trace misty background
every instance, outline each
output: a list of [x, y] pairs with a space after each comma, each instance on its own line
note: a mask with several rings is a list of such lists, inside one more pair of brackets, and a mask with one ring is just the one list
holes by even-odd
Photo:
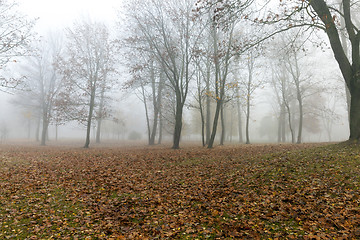
[[[312, 35], [296, 43], [292, 36], [301, 33], [296, 31], [269, 39], [252, 53], [245, 52], [239, 57], [235, 54], [227, 66], [228, 72], [226, 86], [227, 91], [224, 96], [223, 119], [225, 128], [224, 143], [246, 143], [246, 121], [247, 107], [251, 108], [248, 130], [251, 143], [279, 142], [279, 109], [278, 103], [279, 89], [273, 79], [281, 79], [281, 73], [288, 72], [282, 77], [290, 82], [292, 69], [285, 64], [292, 59], [285, 60], [288, 55], [286, 47], [295, 45], [298, 58], [296, 64], [301, 70], [302, 88], [308, 94], [304, 100], [304, 118], [301, 142], [313, 142], [342, 141], [348, 139], [349, 131], [345, 87], [337, 64], [323, 34]], [[111, 81], [106, 87], [106, 113], [102, 118], [101, 141], [121, 141], [126, 140], [137, 141], [141, 140], [147, 145], [149, 135], [146, 114], [151, 125], [154, 120], [150, 86], [139, 83], [145, 78], [151, 78], [151, 72], [159, 75], [156, 84], [160, 86], [161, 79], [166, 79], [166, 70], [161, 70], [164, 59], [150, 58], [143, 57], [149, 52], [141, 36], [153, 36], [161, 38], [151, 24], [157, 23], [146, 22], [146, 14], [150, 14], [151, 10], [145, 11], [143, 18], [139, 17], [139, 10], [142, 5], [135, 7], [136, 1], [67, 1], [25, 0], [19, 2], [15, 8], [26, 16], [30, 21], [34, 20], [32, 42], [28, 43], [32, 48], [27, 55], [41, 55], [41, 49], [48, 48], [49, 39], [56, 39], [61, 56], [55, 71], [57, 77], [71, 79], [73, 75], [67, 76], [75, 65], [75, 60], [68, 57], [72, 42], [81, 37], [76, 28], [87, 24], [90, 28], [98, 23], [103, 24], [107, 30], [109, 44], [113, 44], [111, 60], [112, 64], [107, 70], [108, 77]], [[2, 88], [0, 92], [0, 133], [2, 142], [31, 141], [40, 141], [41, 129], [38, 113], [29, 104], [33, 94], [23, 82], [17, 89]], [[201, 145], [201, 119], [198, 106], [200, 98], [211, 95], [211, 125], [216, 109], [216, 100], [223, 97], [215, 95], [215, 89], [198, 93], [202, 76], [200, 68], [206, 65], [203, 59], [215, 60], [214, 57], [199, 53], [191, 64], [191, 73], [188, 94], [183, 107], [181, 141], [197, 141]], [[72, 117], [66, 120], [62, 116], [58, 125], [50, 121], [46, 135], [47, 142], [74, 139], [85, 140], [87, 128], [85, 123]], [[164, 85], [162, 108], [167, 110], [157, 114], [157, 118], [162, 119], [162, 125], [158, 125], [156, 132], [157, 138], [161, 132], [163, 141], [173, 141], [174, 124], [171, 113], [174, 109], [171, 82]], [[31, 81], [31, 62], [26, 57], [16, 56], [3, 70], [3, 75], [9, 78], [21, 78], [24, 83]], [[294, 138], [298, 135], [298, 113], [296, 99], [293, 95], [289, 102]], [[237, 38], [236, 34], [249, 36], [254, 32], [254, 28], [235, 23], [232, 37]], [[249, 69], [253, 56], [252, 84], [251, 93], [239, 93], [236, 89], [244, 89], [250, 76]], [[219, 27], [218, 34], [219, 46], [225, 49], [229, 29], [223, 30]], [[284, 137], [280, 142], [292, 142], [288, 122], [284, 122]], [[91, 143], [95, 143], [98, 118], [94, 117], [91, 126]], [[192, 23], [198, 34], [206, 34], [205, 24], [199, 21]], [[219, 122], [215, 139], [215, 145], [219, 144], [222, 126]], [[193, 7], [195, 1], [181, 1], [182, 5], [186, 3]], [[211, 70], [211, 82], [215, 81], [215, 70]], [[199, 42], [203, 50], [207, 47], [204, 40]], [[141, 32], [141, 26], [147, 26], [149, 30]], [[74, 32], [74, 38], [69, 37], [69, 30]], [[241, 137], [239, 137], [239, 119], [241, 123]], [[151, 50], [161, 43], [152, 43]], [[150, 106], [145, 109], [144, 98]], [[69, 108], [64, 108], [61, 112], [70, 112]], [[289, 117], [284, 111], [284, 121]], [[139, 24], [144, 19], [144, 25]], [[239, 36], [240, 41], [246, 41]], [[54, 66], [54, 61], [48, 65]], [[227, 54], [219, 53], [222, 57]]]

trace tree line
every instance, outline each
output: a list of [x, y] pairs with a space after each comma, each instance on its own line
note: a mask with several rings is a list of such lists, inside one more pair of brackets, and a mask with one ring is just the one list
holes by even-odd
[[[89, 19], [82, 19], [60, 33], [53, 33], [42, 39], [38, 39], [32, 30], [35, 23], [16, 16], [16, 5], [9, 0], [0, 3], [0, 8], [10, 10], [0, 20], [12, 23], [10, 33], [4, 32], [2, 54], [0, 63], [3, 68], [2, 92], [15, 88], [19, 96], [14, 102], [37, 115], [41, 146], [46, 144], [49, 124], [57, 126], [76, 120], [86, 126], [85, 148], [89, 148], [91, 128], [96, 125], [96, 142], [100, 142], [102, 120], [112, 118], [111, 100], [112, 92], [119, 89], [136, 94], [144, 106], [148, 141], [150, 145], [161, 143], [164, 132], [171, 132], [173, 141], [172, 149], [179, 148], [185, 119], [184, 112], [187, 107], [196, 112], [201, 131], [202, 145], [212, 149], [218, 135], [220, 144], [224, 144], [227, 135], [233, 135], [234, 128], [227, 126], [228, 111], [237, 116], [238, 142], [250, 143], [251, 115], [257, 91], [264, 93], [264, 87], [271, 90], [273, 111], [277, 121], [277, 141], [302, 143], [304, 128], [313, 133], [319, 130], [314, 126], [321, 118], [330, 138], [333, 124], [340, 117], [336, 111], [337, 96], [333, 100], [330, 96], [335, 96], [328, 79], [319, 79], [313, 76], [315, 67], [310, 61], [315, 42], [318, 49], [324, 48], [328, 42], [339, 65], [348, 97], [350, 140], [360, 139], [360, 113], [358, 108], [360, 92], [358, 84], [360, 68], [358, 18], [354, 13], [360, 6], [348, 0], [337, 2], [320, 0], [267, 2], [247, 0], [242, 1], [178, 0], [163, 1], [157, 0], [141, 0], [124, 1], [121, 7], [123, 11], [116, 27], [110, 29], [106, 24]], [[19, 69], [19, 76], [6, 76], [5, 67], [13, 68]], [[125, 65], [127, 74], [119, 70]]]

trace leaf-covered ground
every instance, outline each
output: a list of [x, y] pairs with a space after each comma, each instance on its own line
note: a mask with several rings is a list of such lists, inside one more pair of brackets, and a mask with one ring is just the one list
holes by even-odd
[[97, 148], [89, 149], [57, 147], [30, 147], [0, 146], [0, 239], [222, 239], [240, 238], [247, 239], [360, 239], [360, 199], [359, 195], [360, 177], [360, 146], [343, 144], [331, 145], [302, 144], [297, 145], [262, 145], [217, 147], [211, 150], [195, 147], [187, 147], [175, 151], [164, 147], [124, 148]]

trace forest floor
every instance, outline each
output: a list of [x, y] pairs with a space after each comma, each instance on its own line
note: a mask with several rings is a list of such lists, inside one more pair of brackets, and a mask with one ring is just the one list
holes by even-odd
[[116, 147], [96, 147], [89, 149], [70, 147], [45, 147], [0, 145], [0, 239], [232, 239], [360, 239], [360, 146], [345, 144], [282, 144], [278, 145], [255, 145], [221, 146], [210, 150], [199, 147], [187, 146], [179, 150], [172, 150], [163, 146], [122, 148]]

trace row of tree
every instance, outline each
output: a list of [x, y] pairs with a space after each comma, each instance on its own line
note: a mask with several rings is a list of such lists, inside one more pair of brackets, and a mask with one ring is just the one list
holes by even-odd
[[[251, 108], [254, 92], [268, 83], [272, 86], [278, 103], [279, 141], [285, 141], [286, 127], [291, 134], [291, 142], [301, 143], [305, 116], [313, 121], [308, 128], [314, 126], [321, 113], [328, 113], [329, 129], [337, 115], [334, 110], [317, 104], [325, 94], [325, 88], [318, 80], [314, 80], [304, 65], [306, 61], [306, 40], [312, 37], [305, 34], [309, 29], [293, 24], [281, 26], [280, 14], [270, 21], [268, 16], [266, 21], [255, 16], [262, 14], [252, 1], [197, 1], [194, 8], [194, 1], [171, 1], [165, 2], [152, 0], [150, 1], [131, 1], [126, 7], [126, 19], [129, 37], [125, 41], [124, 45], [128, 48], [127, 61], [133, 77], [128, 83], [129, 88], [141, 89], [141, 98], [145, 106], [150, 144], [154, 144], [155, 135], [163, 113], [161, 107], [162, 92], [173, 92], [172, 99], [167, 99], [167, 103], [171, 102], [175, 120], [174, 129], [173, 149], [179, 147], [183, 108], [186, 104], [189, 93], [193, 94], [189, 106], [199, 110], [201, 124], [202, 144], [212, 148], [219, 128], [220, 131], [220, 144], [224, 143], [226, 132], [224, 113], [226, 106], [237, 104], [238, 113], [238, 128], [240, 141], [242, 141], [242, 110], [245, 114], [245, 142], [250, 143], [249, 129]], [[272, 75], [271, 79], [262, 80], [258, 73], [260, 71]], [[269, 51], [269, 41], [272, 49], [275, 41], [279, 41], [274, 50]], [[267, 24], [266, 32], [260, 28]], [[286, 15], [285, 9], [281, 16]], [[215, 109], [210, 107], [215, 104]], [[298, 117], [294, 118], [295, 113]]]
[[41, 124], [41, 145], [45, 145], [49, 124], [53, 123], [56, 127], [68, 121], [78, 121], [86, 126], [86, 137], [85, 148], [89, 148], [90, 140], [90, 132], [95, 119], [97, 128], [96, 141], [100, 141], [101, 124], [107, 113], [106, 109], [107, 93], [111, 88], [113, 83], [115, 70], [115, 44], [110, 39], [109, 30], [105, 24], [85, 20], [76, 24], [71, 28], [66, 29], [65, 40], [60, 33], [50, 33], [48, 39], [44, 39], [31, 45], [32, 54], [24, 58], [19, 68], [27, 80], [21, 82], [21, 89], [14, 103], [24, 107], [38, 117], [38, 129]]
[[[9, 10], [4, 16], [10, 19], [13, 30], [1, 39], [9, 39], [3, 45], [2, 67], [14, 61], [14, 56], [23, 56], [19, 65], [21, 75], [13, 78], [4, 78], [2, 86], [20, 89], [21, 93], [15, 102], [39, 116], [38, 127], [41, 131], [41, 144], [45, 145], [49, 124], [59, 125], [75, 120], [85, 124], [87, 129], [85, 147], [89, 147], [91, 126], [97, 125], [96, 142], [100, 141], [102, 121], [111, 116], [109, 101], [111, 91], [120, 88], [120, 84], [138, 96], [144, 103], [149, 144], [161, 143], [164, 130], [172, 128], [173, 148], [179, 148], [183, 126], [185, 107], [197, 109], [200, 115], [202, 144], [211, 148], [220, 130], [220, 144], [224, 143], [226, 135], [226, 108], [237, 106], [239, 141], [242, 141], [242, 113], [245, 113], [245, 142], [250, 143], [249, 125], [255, 91], [263, 89], [267, 84], [272, 87], [276, 101], [275, 111], [278, 121], [278, 141], [284, 141], [288, 132], [292, 142], [301, 143], [306, 118], [314, 120], [321, 117], [328, 120], [325, 125], [331, 132], [332, 120], [338, 118], [334, 107], [319, 104], [329, 86], [314, 78], [309, 72], [314, 66], [305, 67], [310, 55], [308, 40], [318, 40], [316, 29], [323, 29], [327, 35], [351, 96], [350, 111], [350, 139], [360, 139], [360, 112], [356, 110], [359, 103], [356, 96], [360, 95], [358, 81], [360, 68], [358, 20], [351, 12], [357, 5], [344, 0], [339, 4], [332, 5], [323, 0], [301, 1], [283, 1], [274, 5], [263, 2], [229, 0], [225, 1], [187, 0], [166, 1], [154, 0], [133, 0], [124, 3], [125, 12], [116, 29], [119, 34], [111, 35], [108, 27], [104, 24], [87, 19], [76, 23], [65, 31], [65, 37], [61, 34], [50, 34], [49, 38], [30, 42], [34, 37], [31, 32], [33, 24], [11, 14], [16, 6], [6, 1], [0, 3], [0, 7]], [[131, 77], [124, 83], [119, 81], [119, 76], [125, 76], [119, 70], [121, 65], [126, 65]]]

